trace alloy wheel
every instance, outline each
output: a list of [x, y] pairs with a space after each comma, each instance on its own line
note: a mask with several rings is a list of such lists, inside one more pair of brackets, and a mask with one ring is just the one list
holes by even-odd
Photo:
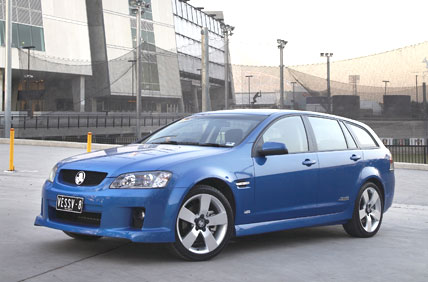
[[370, 233], [376, 230], [379, 224], [381, 219], [382, 213], [381, 199], [376, 189], [372, 187], [368, 187], [361, 195], [359, 206], [359, 217], [361, 225], [365, 231]]
[[182, 206], [179, 212], [176, 225], [178, 238], [183, 246], [189, 251], [195, 254], [206, 254], [215, 250], [223, 241], [226, 235], [228, 224], [228, 218], [226, 210], [224, 206], [218, 198], [212, 195], [203, 193], [204, 194], [197, 194], [188, 199]]

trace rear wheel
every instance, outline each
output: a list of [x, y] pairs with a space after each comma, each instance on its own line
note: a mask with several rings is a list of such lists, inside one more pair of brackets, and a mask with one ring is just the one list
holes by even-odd
[[378, 231], [381, 225], [383, 217], [383, 202], [382, 195], [379, 188], [374, 183], [368, 182], [361, 189], [356, 200], [352, 219], [350, 221], [343, 225], [344, 228], [347, 233], [352, 236], [365, 238], [374, 236]]
[[65, 231], [63, 231], [65, 234], [75, 239], [81, 240], [85, 240], [89, 241], [93, 240], [97, 240], [101, 238], [102, 238], [102, 236], [90, 235], [83, 234], [71, 232]]
[[220, 253], [222, 249], [226, 246], [233, 232], [234, 223], [232, 207], [224, 195], [216, 189], [210, 186], [203, 185], [199, 185], [187, 195], [179, 211], [176, 221], [176, 242], [171, 244], [171, 249], [175, 254], [184, 259], [198, 261], [210, 259]]

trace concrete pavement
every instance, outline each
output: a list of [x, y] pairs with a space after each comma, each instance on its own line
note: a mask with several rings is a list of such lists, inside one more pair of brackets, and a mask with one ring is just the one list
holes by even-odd
[[0, 281], [188, 281], [346, 281], [359, 281], [363, 280], [378, 281], [428, 281], [428, 171], [396, 169], [397, 186], [394, 206], [385, 214], [383, 224], [378, 235], [370, 239], [357, 239], [348, 237], [341, 226], [333, 226], [298, 229], [236, 239], [216, 258], [208, 262], [190, 263], [175, 259], [161, 245], [129, 243], [125, 240], [105, 238], [95, 242], [83, 242], [71, 239], [59, 231], [33, 226], [34, 218], [40, 211], [40, 195], [41, 187], [53, 165], [59, 160], [69, 156], [86, 152], [83, 148], [69, 148], [16, 145], [16, 173], [4, 172], [7, 168], [8, 145], [0, 144]]

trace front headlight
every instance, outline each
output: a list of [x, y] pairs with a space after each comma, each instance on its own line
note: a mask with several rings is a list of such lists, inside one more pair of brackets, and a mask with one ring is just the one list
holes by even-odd
[[53, 183], [58, 169], [58, 165], [56, 164], [52, 169], [49, 175], [48, 180], [48, 181]]
[[110, 186], [110, 188], [115, 189], [133, 189], [135, 188], [139, 189], [150, 188], [164, 188], [168, 183], [172, 175], [172, 173], [165, 171], [151, 171], [149, 172], [136, 172], [123, 174], [117, 177], [114, 181]]

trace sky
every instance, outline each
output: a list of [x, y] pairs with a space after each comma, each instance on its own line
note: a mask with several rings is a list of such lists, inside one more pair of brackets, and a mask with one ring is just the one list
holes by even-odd
[[331, 61], [349, 59], [379, 53], [423, 42], [428, 41], [428, 0], [301, 0], [258, 0], [189, 0], [190, 4], [197, 7], [204, 7], [206, 11], [220, 10], [224, 12], [225, 22], [235, 27], [234, 35], [230, 39], [232, 64], [275, 66], [279, 64], [279, 52], [276, 42], [278, 38], [289, 41], [284, 50], [284, 64], [287, 66], [325, 62], [325, 58], [320, 57], [320, 52], [330, 52], [334, 54]]

